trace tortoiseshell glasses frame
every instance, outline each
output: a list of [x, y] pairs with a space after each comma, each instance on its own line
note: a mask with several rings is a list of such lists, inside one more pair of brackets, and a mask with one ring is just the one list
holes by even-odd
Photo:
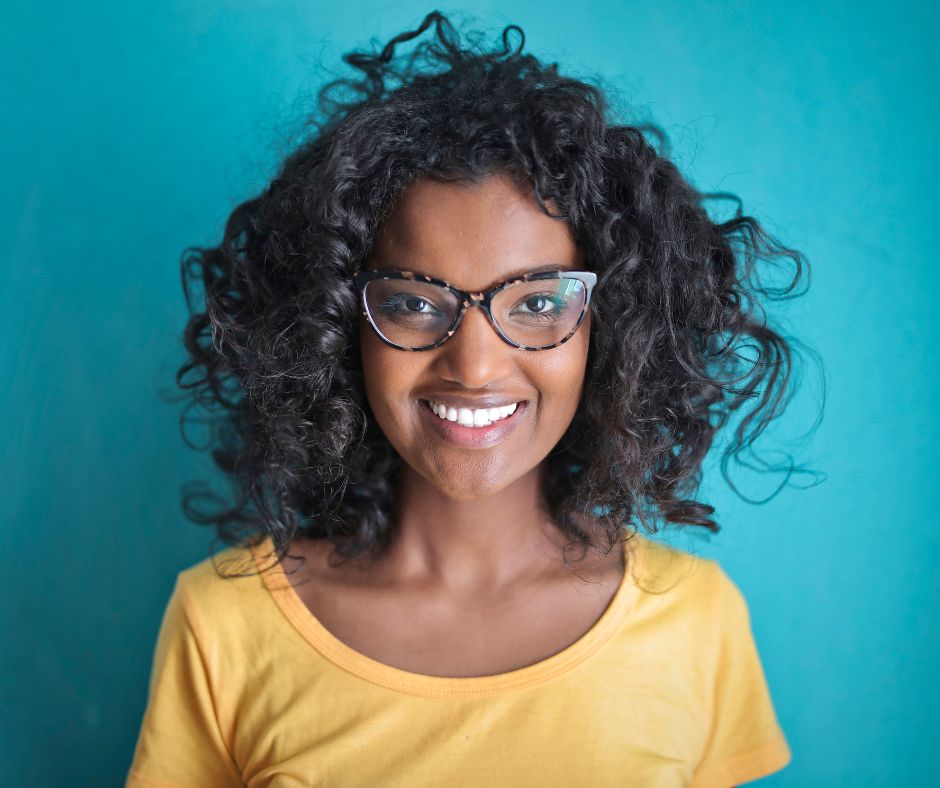
[[[465, 291], [444, 280], [405, 270], [390, 270], [386, 271], [361, 271], [354, 274], [353, 281], [360, 294], [362, 313], [377, 336], [386, 344], [397, 349], [410, 352], [430, 350], [441, 346], [456, 332], [467, 310], [474, 305], [483, 309], [496, 333], [508, 344], [517, 348], [533, 351], [547, 350], [564, 344], [576, 333], [588, 311], [593, 289], [597, 281], [597, 274], [587, 271], [541, 271], [521, 275], [502, 282], [487, 291], [475, 292]], [[578, 280], [584, 285], [584, 301], [577, 320], [569, 332], [560, 340], [541, 346], [529, 346], [518, 343], [508, 337], [494, 317], [491, 307], [493, 298], [506, 287], [526, 282], [567, 278]], [[454, 318], [440, 339], [427, 345], [412, 347], [396, 344], [383, 335], [370, 312], [366, 297], [366, 288], [369, 282], [376, 280], [400, 280], [420, 282], [438, 286], [447, 289], [459, 300], [460, 306]]]

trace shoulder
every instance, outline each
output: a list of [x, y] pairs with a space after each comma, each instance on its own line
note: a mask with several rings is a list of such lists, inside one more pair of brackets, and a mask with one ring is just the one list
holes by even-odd
[[637, 532], [628, 543], [628, 566], [632, 567], [632, 580], [644, 595], [659, 599], [658, 605], [676, 608], [693, 613], [702, 620], [735, 619], [747, 614], [747, 606], [742, 592], [716, 559], [706, 557]]
[[734, 588], [734, 584], [716, 560], [678, 547], [663, 540], [638, 532], [629, 538], [627, 549], [628, 560], [633, 569], [633, 577], [649, 593], [665, 593], [669, 591], [686, 592], [697, 590], [713, 590]]
[[216, 629], [223, 627], [235, 629], [255, 615], [260, 608], [270, 604], [267, 588], [278, 567], [273, 565], [273, 558], [266, 561], [262, 560], [263, 551], [242, 546], [233, 546], [213, 554], [182, 570], [177, 575], [174, 593], [187, 616], [196, 625], [205, 628], [210, 625]]

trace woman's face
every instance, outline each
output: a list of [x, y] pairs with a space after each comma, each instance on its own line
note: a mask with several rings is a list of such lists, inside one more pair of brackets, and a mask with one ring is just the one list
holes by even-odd
[[[362, 316], [361, 349], [365, 388], [370, 407], [385, 436], [407, 464], [452, 500], [470, 500], [497, 492], [537, 467], [562, 438], [580, 402], [589, 347], [590, 312], [572, 338], [554, 349], [533, 351], [512, 347], [499, 337], [481, 308], [468, 308], [455, 334], [438, 348], [413, 353], [383, 344]], [[568, 270], [584, 270], [584, 260], [567, 223], [544, 215], [534, 198], [504, 175], [492, 175], [476, 184], [419, 180], [408, 188], [380, 229], [374, 249], [364, 268], [371, 270], [406, 270], [442, 279], [468, 292], [481, 292], [517, 275], [552, 265]], [[513, 415], [481, 430], [441, 420], [430, 408], [431, 401], [459, 409], [519, 403]]]

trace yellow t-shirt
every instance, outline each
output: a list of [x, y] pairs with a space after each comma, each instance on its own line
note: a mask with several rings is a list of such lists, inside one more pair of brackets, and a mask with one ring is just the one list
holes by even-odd
[[[217, 575], [211, 557], [180, 573], [165, 613], [155, 651], [148, 703], [127, 783], [132, 788], [152, 786], [316, 786], [361, 787], [604, 788], [608, 786], [723, 788], [753, 780], [783, 768], [792, 756], [775, 715], [742, 594], [715, 561], [672, 548], [637, 534], [624, 545], [629, 567], [609, 606], [591, 629], [568, 648], [533, 665], [494, 676], [452, 678], [421, 675], [388, 666], [349, 648], [322, 626], [296, 594], [279, 564], [260, 575], [225, 580]], [[259, 568], [271, 565], [269, 541], [254, 549], [230, 548], [215, 556], [229, 572], [244, 560]]]

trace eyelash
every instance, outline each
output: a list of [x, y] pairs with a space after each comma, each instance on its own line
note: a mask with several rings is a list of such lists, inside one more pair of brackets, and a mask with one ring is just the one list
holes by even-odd
[[[432, 302], [425, 298], [414, 294], [394, 294], [380, 304], [380, 308], [387, 316], [393, 316], [405, 313], [410, 316], [431, 316], [435, 313], [422, 311], [418, 312], [405, 309], [402, 309], [402, 303], [412, 298], [416, 299], [425, 305], [431, 306]], [[543, 323], [555, 321], [560, 313], [562, 305], [560, 300], [547, 293], [532, 293], [519, 301], [516, 306], [534, 298], [539, 298], [544, 300], [553, 308], [546, 312], [527, 312], [527, 316], [534, 318]], [[440, 315], [440, 311], [435, 309], [436, 313]]]

